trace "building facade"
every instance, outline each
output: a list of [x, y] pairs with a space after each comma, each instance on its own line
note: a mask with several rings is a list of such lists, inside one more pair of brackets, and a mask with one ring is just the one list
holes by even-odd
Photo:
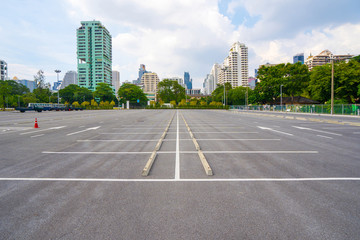
[[0, 59], [0, 80], [7, 80], [8, 78], [8, 68], [7, 63], [3, 60]]
[[244, 87], [248, 86], [248, 49], [244, 44], [239, 42], [235, 42], [230, 49], [229, 54], [225, 59], [221, 67], [221, 71], [218, 75], [218, 84], [230, 83], [232, 87], [244, 86]]
[[321, 66], [331, 62], [331, 60], [334, 60], [335, 62], [340, 61], [344, 61], [349, 59], [353, 57], [354, 56], [349, 54], [345, 55], [333, 55], [331, 51], [327, 50], [325, 50], [320, 53], [320, 54], [313, 56], [310, 53], [310, 55], [305, 62], [310, 72], [314, 67], [319, 66]]
[[77, 29], [77, 53], [78, 75], [78, 86], [85, 87], [93, 91], [96, 89], [97, 84], [103, 82], [112, 85], [112, 39], [108, 30], [102, 25], [100, 21], [81, 21], [81, 27]]
[[36, 84], [35, 81], [28, 80], [24, 79], [19, 80], [17, 77], [14, 77], [13, 80], [27, 87], [28, 89], [29, 87], [30, 92], [34, 92], [32, 91], [36, 88]]
[[120, 87], [120, 72], [116, 71], [112, 71], [112, 84], [115, 90], [115, 94], [117, 98], [118, 97], [118, 93], [117, 93]]
[[141, 82], [142, 87], [143, 85], [143, 90], [144, 92], [147, 96], [149, 100], [156, 100], [155, 97], [156, 99], [157, 86], [159, 82], [159, 78], [157, 74], [156, 73], [152, 73], [148, 72], [142, 75]]
[[215, 90], [214, 85], [214, 76], [211, 74], [207, 74], [206, 78], [204, 79], [203, 88], [203, 94], [206, 95], [211, 95], [211, 93]]
[[293, 57], [293, 62], [294, 64], [298, 62], [302, 62], [300, 63], [304, 64], [304, 53], [299, 53], [294, 56]]
[[76, 71], [67, 71], [65, 75], [64, 76], [63, 81], [62, 81], [60, 89], [62, 89], [70, 85], [71, 84], [76, 84], [77, 86], [78, 82], [78, 75]]
[[191, 80], [189, 72], [184, 72], [184, 80], [185, 88], [188, 89], [192, 89], [192, 78]]

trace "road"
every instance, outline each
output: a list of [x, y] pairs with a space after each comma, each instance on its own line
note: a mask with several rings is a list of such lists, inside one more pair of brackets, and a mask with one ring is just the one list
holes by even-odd
[[[100, 111], [23, 113], [0, 112], [0, 239], [357, 239], [360, 235], [360, 118], [353, 118], [345, 123], [341, 118], [315, 117], [317, 119], [301, 116], [253, 114], [248, 112], [213, 110], [110, 110]], [[142, 175], [152, 156], [155, 156], [146, 177]], [[33, 128], [36, 117], [40, 128]]]

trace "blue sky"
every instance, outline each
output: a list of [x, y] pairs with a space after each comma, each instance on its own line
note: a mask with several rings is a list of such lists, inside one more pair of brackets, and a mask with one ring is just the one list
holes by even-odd
[[113, 38], [113, 69], [120, 71], [121, 81], [136, 79], [139, 64], [145, 64], [148, 70], [158, 73], [160, 78], [179, 76], [183, 77], [184, 71], [189, 71], [195, 86], [200, 88], [203, 80], [210, 71], [211, 67], [215, 62], [222, 63], [232, 43], [238, 40], [249, 47], [249, 76], [254, 75], [254, 69], [267, 62], [275, 63], [290, 62], [296, 53], [304, 52], [305, 56], [317, 54], [326, 48], [336, 54], [348, 53], [360, 55], [360, 1], [356, 0], [304, 0], [300, 1], [288, 0], [219, 0], [176, 0], [172, 1], [162, 0], [120, 0], [55, 0], [51, 1], [39, 0], [14, 0], [1, 3], [0, 28], [0, 59], [7, 61], [9, 68], [9, 77], [32, 79], [39, 69], [44, 69], [47, 81], [53, 83], [56, 79], [55, 69], [62, 69], [61, 78], [66, 71], [76, 70], [76, 31], [82, 20], [100, 20], [109, 30]]

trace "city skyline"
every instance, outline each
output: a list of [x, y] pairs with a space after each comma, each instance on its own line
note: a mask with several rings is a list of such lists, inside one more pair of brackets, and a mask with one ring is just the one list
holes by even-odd
[[[327, 48], [335, 54], [360, 54], [360, 44], [357, 40], [360, 36], [360, 17], [357, 13], [360, 8], [359, 1], [304, 1], [300, 2], [266, 1], [171, 1], [150, 1], [146, 3], [138, 1], [96, 1], [74, 0], [45, 2], [32, 0], [28, 2], [18, 1], [6, 2], [2, 5], [3, 13], [0, 17], [0, 35], [3, 36], [0, 41], [0, 59], [7, 61], [9, 78], [15, 77], [32, 80], [38, 69], [44, 69], [47, 81], [53, 83], [56, 79], [55, 69], [62, 70], [60, 80], [68, 70], [77, 70], [76, 59], [76, 31], [81, 21], [99, 20], [106, 26], [113, 38], [113, 64], [112, 69], [121, 72], [121, 81], [138, 79], [138, 66], [143, 63], [162, 78], [166, 76], [182, 76], [185, 71], [190, 73], [193, 80], [194, 88], [199, 88], [214, 63], [221, 63], [233, 42], [239, 41], [245, 43], [249, 50], [249, 76], [254, 76], [254, 69], [267, 62], [273, 63], [290, 62], [295, 54], [303, 52], [306, 58], [311, 53], [316, 54]], [[44, 9], [39, 15], [39, 9]]]

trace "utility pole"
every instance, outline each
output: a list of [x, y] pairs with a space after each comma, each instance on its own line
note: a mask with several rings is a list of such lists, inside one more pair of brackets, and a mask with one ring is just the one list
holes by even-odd
[[[57, 74], [57, 81], [59, 84], [59, 72], [60, 74], [61, 70], [55, 70], [55, 71]], [[59, 94], [60, 86], [58, 86], [58, 105], [59, 103]]]
[[280, 101], [281, 111], [282, 113], [283, 109], [282, 104], [283, 106], [282, 101], [282, 89], [283, 85], [280, 85]]

